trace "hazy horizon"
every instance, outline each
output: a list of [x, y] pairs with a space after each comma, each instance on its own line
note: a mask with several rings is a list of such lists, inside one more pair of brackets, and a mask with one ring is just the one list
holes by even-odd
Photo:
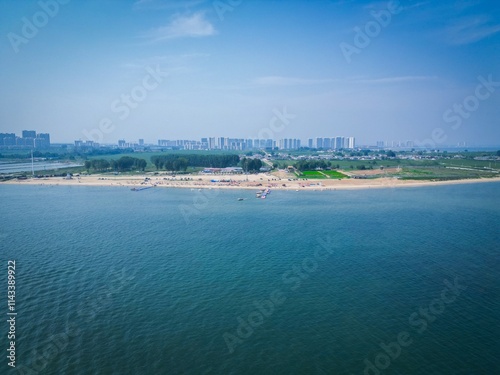
[[3, 103], [0, 115], [0, 132], [16, 132], [30, 129], [50, 133], [53, 144], [103, 137], [101, 143], [115, 143], [120, 138], [132, 143], [142, 137], [148, 143], [156, 143], [158, 139], [194, 139], [223, 136], [239, 138], [307, 138], [342, 136], [355, 136], [357, 144], [374, 144], [378, 141], [408, 141], [440, 147], [466, 142], [468, 146], [495, 146], [500, 144], [500, 47], [500, 9], [494, 1], [469, 0], [432, 3], [428, 1], [379, 2], [375, 1], [268, 2], [262, 1], [163, 1], [155, 0], [88, 2], [44, 0], [0, 3], [0, 29], [3, 36], [0, 43], [2, 82], [0, 93]]

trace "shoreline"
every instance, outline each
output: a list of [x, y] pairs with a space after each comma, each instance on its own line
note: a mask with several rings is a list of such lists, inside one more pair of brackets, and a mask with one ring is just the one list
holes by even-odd
[[[354, 190], [388, 188], [433, 186], [496, 182], [500, 182], [500, 177], [488, 178], [439, 181], [400, 180], [394, 178], [360, 179], [350, 179], [294, 180], [261, 173], [261, 174], [247, 176], [243, 175], [220, 176], [192, 175], [184, 177], [174, 177], [165, 178], [158, 176], [145, 175], [127, 176], [117, 176], [95, 175], [75, 177], [68, 179], [61, 177], [37, 178], [30, 178], [26, 180], [10, 180], [2, 183], [6, 185], [57, 186], [88, 186], [111, 187], [144, 188], [144, 187], [206, 189], [258, 190], [268, 188], [275, 190], [317, 191], [334, 190]], [[218, 180], [216, 183], [211, 180]]]

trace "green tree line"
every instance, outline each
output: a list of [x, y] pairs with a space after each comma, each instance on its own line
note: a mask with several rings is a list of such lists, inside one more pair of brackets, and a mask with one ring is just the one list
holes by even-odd
[[318, 168], [321, 169], [326, 169], [331, 167], [331, 163], [324, 160], [300, 160], [295, 164], [295, 168], [300, 171], [314, 170]]
[[110, 169], [116, 171], [122, 171], [139, 170], [144, 171], [147, 165], [147, 160], [125, 156], [117, 160], [96, 159], [90, 160], [86, 160], [84, 164], [87, 171], [92, 170], [102, 172], [106, 171]]
[[254, 172], [258, 172], [262, 166], [263, 165], [261, 160], [259, 159], [247, 158], [243, 158], [241, 161], [241, 166], [245, 172], [250, 172], [250, 173]]
[[173, 154], [161, 155], [152, 156], [150, 160], [155, 166], [157, 170], [184, 171], [189, 167], [222, 168], [229, 167], [238, 165], [239, 161], [239, 156], [234, 154], [222, 155], [204, 155], [190, 154], [181, 156]]

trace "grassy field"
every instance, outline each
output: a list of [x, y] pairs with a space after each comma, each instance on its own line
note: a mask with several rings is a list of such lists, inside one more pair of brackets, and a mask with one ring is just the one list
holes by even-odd
[[318, 171], [304, 171], [300, 176], [299, 174], [299, 178], [318, 179], [325, 179], [326, 177]]
[[327, 170], [323, 171], [303, 171], [301, 175], [299, 175], [299, 178], [316, 179], [327, 179], [329, 178], [336, 179], [346, 178], [349, 177], [344, 174], [337, 171], [331, 170]]
[[449, 166], [459, 167], [472, 168], [482, 168], [486, 167], [487, 168], [500, 169], [500, 162], [496, 161], [475, 160], [471, 159], [442, 159], [438, 161], [440, 165]]
[[[487, 161], [468, 159], [449, 159], [427, 160], [416, 160], [394, 159], [388, 160], [331, 160], [330, 162], [333, 168], [349, 171], [355, 171], [364, 166], [365, 169], [374, 170], [378, 170], [382, 167], [387, 168], [393, 168], [397, 167], [406, 168], [412, 168], [416, 170], [422, 169], [451, 167], [470, 168], [482, 170], [489, 168], [500, 170], [500, 162], [496, 161]], [[296, 163], [294, 160], [272, 160], [273, 163], [277, 163], [281, 169]]]
[[332, 170], [323, 171], [323, 173], [327, 175], [329, 177], [333, 179], [340, 179], [349, 177], [340, 172], [333, 170]]
[[452, 180], [476, 178], [485, 178], [498, 177], [500, 174], [490, 170], [469, 168], [465, 169], [459, 169], [443, 167], [437, 167], [403, 168], [401, 172], [394, 174], [402, 179], [413, 180]]
[[[402, 179], [433, 180], [440, 180], [495, 177], [500, 175], [500, 160], [474, 160], [473, 157], [493, 156], [493, 153], [470, 153], [459, 153], [467, 158], [449, 157], [454, 155], [439, 154], [433, 155], [437, 160], [414, 160], [398, 159], [376, 160], [327, 160], [333, 168], [348, 171], [358, 171], [363, 169], [381, 172], [376, 174], [370, 174], [369, 178], [377, 178], [385, 176], [394, 176]], [[238, 154], [238, 151], [201, 151], [185, 150], [181, 151], [173, 150], [141, 152], [134, 152], [119, 154], [96, 155], [74, 154], [65, 154], [68, 150], [60, 148], [51, 149], [50, 152], [61, 156], [60, 161], [84, 162], [86, 160], [98, 159], [115, 160], [125, 156], [143, 159], [147, 162], [146, 172], [156, 172], [156, 168], [151, 162], [151, 157], [161, 155], [173, 154], [181, 156], [188, 154]], [[311, 170], [298, 174], [297, 178], [308, 179], [332, 179], [347, 178], [344, 174], [334, 170], [317, 171]], [[2, 150], [2, 161], [27, 162], [30, 153], [26, 150]], [[59, 170], [46, 170], [38, 174], [86, 173], [84, 167]], [[297, 160], [270, 160], [274, 164], [278, 164], [278, 168], [282, 169], [295, 164]], [[197, 173], [201, 168], [188, 168], [188, 173]], [[26, 159], [14, 158], [15, 155], [24, 157], [26, 154]], [[400, 167], [398, 171], [387, 169]], [[136, 170], [125, 174], [137, 174]], [[297, 152], [297, 154], [309, 154], [305, 153]], [[29, 172], [15, 174], [29, 174]]]

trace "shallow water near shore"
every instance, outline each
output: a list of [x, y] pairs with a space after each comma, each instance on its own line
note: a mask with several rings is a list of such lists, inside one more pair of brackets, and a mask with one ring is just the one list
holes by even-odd
[[[30, 369], [40, 374], [347, 374], [485, 374], [500, 373], [499, 349], [500, 267], [500, 182], [480, 184], [315, 192], [274, 191], [265, 199], [256, 199], [254, 191], [167, 189], [151, 189], [135, 192], [123, 187], [0, 185], [0, 259], [4, 273], [2, 291], [7, 289], [7, 260], [16, 260], [16, 369]], [[400, 333], [406, 333], [404, 344], [390, 354], [382, 348], [398, 340]], [[4, 357], [0, 373], [18, 373], [10, 370]], [[2, 324], [0, 337], [7, 337], [7, 324]]]

